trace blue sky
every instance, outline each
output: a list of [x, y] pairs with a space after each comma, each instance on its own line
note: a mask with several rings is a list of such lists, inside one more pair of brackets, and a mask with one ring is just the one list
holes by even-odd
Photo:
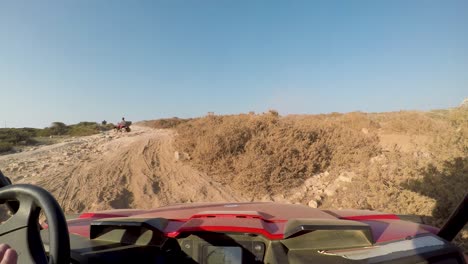
[[107, 120], [114, 123], [123, 116], [132, 121], [165, 117], [196, 117], [210, 111], [225, 114], [276, 109], [282, 114], [364, 111], [378, 112], [416, 109], [424, 110], [457, 106], [468, 94], [468, 1], [360, 1], [230, 1], [226, 0], [200, 1], [113, 1], [109, 0], [55, 1], [29, 1], [13, 0], [0, 2], [0, 126], [19, 127], [44, 127], [55, 121], [70, 123]]

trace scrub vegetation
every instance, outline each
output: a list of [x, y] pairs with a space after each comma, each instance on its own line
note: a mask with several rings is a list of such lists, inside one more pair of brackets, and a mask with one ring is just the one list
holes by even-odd
[[269, 113], [261, 115], [211, 116], [187, 122], [177, 127], [179, 135], [177, 141], [179, 148], [183, 151], [188, 152], [193, 159], [194, 165], [212, 175], [218, 181], [231, 184], [244, 192], [260, 196], [269, 193], [281, 192], [299, 185], [306, 179], [318, 173], [358, 164], [371, 158], [379, 153], [378, 137], [374, 134], [366, 135], [357, 130], [319, 116], [301, 117], [283, 117]]
[[[426, 112], [406, 111], [387, 113], [365, 113], [357, 112], [345, 114], [335, 113], [323, 115], [295, 115], [283, 117], [273, 113], [221, 116], [211, 115], [201, 118], [172, 122], [170, 127], [175, 128], [178, 134], [176, 141], [178, 149], [190, 155], [192, 165], [212, 176], [216, 181], [227, 184], [258, 199], [267, 194], [272, 195], [282, 193], [303, 183], [305, 179], [326, 171], [334, 178], [344, 171], [352, 171], [356, 175], [351, 182], [337, 190], [337, 194], [322, 200], [320, 207], [365, 209], [404, 214], [424, 215], [426, 223], [440, 227], [468, 190], [468, 108], [457, 108]], [[465, 229], [458, 241], [466, 250], [468, 233]], [[168, 121], [155, 121], [149, 126], [165, 128]]]
[[54, 140], [47, 140], [53, 137], [85, 136], [99, 133], [101, 131], [109, 130], [113, 128], [113, 124], [100, 125], [93, 122], [81, 122], [77, 124], [67, 125], [61, 122], [53, 122], [51, 126], [43, 129], [31, 128], [0, 128], [0, 153], [6, 153], [15, 151], [23, 147], [43, 144], [54, 143]]

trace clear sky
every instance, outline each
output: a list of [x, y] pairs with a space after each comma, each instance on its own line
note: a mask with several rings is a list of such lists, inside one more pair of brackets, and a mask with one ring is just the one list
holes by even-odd
[[107, 120], [115, 123], [123, 116], [132, 121], [165, 117], [191, 117], [203, 115], [210, 111], [225, 114], [276, 109], [282, 114], [363, 111], [377, 112], [418, 109], [423, 110], [456, 106], [468, 95], [468, 1], [437, 0], [339, 1], [277, 1], [269, 0], [157, 1], [79, 0], [37, 1], [8, 0], [0, 2], [0, 127], [44, 127], [55, 121], [70, 123]]

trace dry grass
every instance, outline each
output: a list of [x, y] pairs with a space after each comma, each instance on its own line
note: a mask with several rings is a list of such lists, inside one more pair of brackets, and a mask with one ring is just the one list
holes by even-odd
[[282, 192], [303, 182], [304, 179], [310, 177], [319, 172], [340, 167], [350, 167], [365, 161], [379, 153], [378, 138], [374, 133], [366, 135], [359, 130], [351, 128], [342, 123], [342, 120], [329, 120], [320, 116], [310, 116], [280, 117], [271, 113], [262, 115], [211, 116], [190, 121], [177, 127], [179, 135], [177, 142], [180, 149], [190, 154], [193, 159], [194, 165], [214, 176], [218, 181], [231, 184], [246, 193], [258, 197], [267, 193], [275, 193]]
[[[267, 194], [279, 194], [302, 183], [304, 179], [326, 170], [337, 176], [340, 171], [354, 171], [357, 175], [346, 189], [340, 188], [337, 195], [324, 200], [323, 207], [366, 209], [405, 214], [425, 215], [432, 225], [440, 226], [468, 189], [468, 109], [451, 109], [426, 112], [403, 112], [367, 114], [358, 112], [345, 114], [279, 116], [273, 112], [261, 115], [210, 116], [181, 122], [173, 126], [178, 131], [177, 144], [179, 149], [190, 154], [193, 165], [211, 175], [218, 181], [230, 185], [255, 199]], [[396, 143], [393, 147], [382, 149], [379, 135], [393, 135]], [[457, 241], [467, 251], [468, 230], [464, 230]], [[425, 139], [414, 143], [412, 147], [403, 149], [400, 140], [407, 139]]]
[[171, 118], [169, 118], [154, 120], [149, 120], [138, 122], [138, 124], [149, 127], [160, 129], [174, 128], [181, 124], [189, 121], [191, 119], [182, 119], [175, 117]]
[[[358, 177], [346, 190], [341, 190], [339, 196], [332, 199], [327, 200], [325, 206], [344, 208], [355, 208], [375, 210], [404, 214], [428, 215], [429, 223], [440, 227], [458, 204], [468, 190], [468, 110], [460, 109], [423, 113], [407, 112], [384, 114], [380, 114], [373, 118], [379, 120], [383, 132], [400, 133], [404, 135], [423, 135], [428, 139], [425, 145], [411, 152], [401, 151], [398, 146], [384, 153], [378, 160], [359, 170]], [[467, 251], [468, 247], [468, 229], [464, 229], [457, 239], [458, 243]], [[419, 129], [419, 125], [425, 129]]]

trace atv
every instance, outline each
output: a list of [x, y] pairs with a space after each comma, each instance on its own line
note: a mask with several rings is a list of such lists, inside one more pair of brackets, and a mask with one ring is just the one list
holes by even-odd
[[116, 126], [114, 126], [115, 131], [118, 132], [130, 132], [131, 130], [130, 125], [133, 123], [130, 121], [125, 121], [124, 123], [120, 123]]
[[[125, 209], [83, 213], [66, 218], [58, 203], [50, 193], [40, 187], [24, 184], [13, 184], [0, 173], [0, 202], [5, 203], [14, 216], [0, 226], [0, 243], [7, 243], [19, 253], [19, 263], [201, 263], [205, 264], [220, 263], [428, 263], [466, 263], [466, 259], [461, 250], [450, 242], [465, 224], [468, 216], [466, 196], [441, 230], [427, 225], [406, 221], [396, 215], [370, 211], [354, 210], [319, 210], [300, 205], [255, 202], [247, 203], [199, 203], [179, 204], [147, 210]], [[45, 224], [38, 224], [41, 210], [47, 219]]]

